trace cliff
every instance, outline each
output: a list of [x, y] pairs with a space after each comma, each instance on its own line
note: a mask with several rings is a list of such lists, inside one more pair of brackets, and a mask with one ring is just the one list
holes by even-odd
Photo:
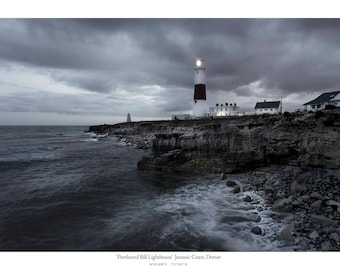
[[152, 148], [152, 156], [143, 158], [138, 164], [138, 169], [148, 169], [164, 171], [199, 172], [236, 172], [274, 164], [335, 169], [340, 168], [340, 149], [339, 144], [340, 132], [340, 110], [328, 110], [314, 113], [310, 112], [286, 113], [279, 115], [248, 116], [208, 120], [135, 122], [112, 125], [91, 126], [88, 130], [98, 133], [104, 133], [121, 138], [140, 148]]

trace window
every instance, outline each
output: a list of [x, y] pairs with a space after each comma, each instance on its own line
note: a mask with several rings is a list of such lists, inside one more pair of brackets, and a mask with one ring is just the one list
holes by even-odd
[[272, 109], [271, 107], [270, 111], [274, 110]]
[[317, 108], [321, 108], [321, 105], [319, 104], [318, 103]]
[[311, 109], [315, 109], [315, 105], [310, 106], [313, 108]]

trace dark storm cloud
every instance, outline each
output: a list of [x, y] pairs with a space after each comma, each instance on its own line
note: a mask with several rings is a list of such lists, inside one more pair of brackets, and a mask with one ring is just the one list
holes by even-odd
[[54, 80], [73, 86], [100, 93], [115, 93], [117, 89], [123, 87], [132, 94], [141, 93], [137, 86], [150, 85], [158, 85], [168, 90], [162, 94], [166, 104], [162, 109], [166, 111], [173, 111], [186, 107], [188, 102], [175, 100], [173, 93], [178, 93], [178, 89], [187, 89], [190, 97], [193, 86], [193, 65], [195, 57], [202, 57], [207, 63], [207, 89], [212, 93], [219, 91], [234, 92], [240, 96], [257, 96], [263, 93], [255, 93], [252, 84], [259, 82], [258, 86], [266, 93], [275, 91], [283, 96], [295, 93], [320, 91], [339, 88], [340, 52], [340, 19], [26, 19], [10, 20], [1, 19], [0, 24], [0, 58], [8, 62], [20, 63], [33, 68], [46, 69]]

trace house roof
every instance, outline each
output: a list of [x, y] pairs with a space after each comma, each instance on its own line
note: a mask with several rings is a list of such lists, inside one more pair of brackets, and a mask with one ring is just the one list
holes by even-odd
[[272, 101], [268, 102], [257, 102], [255, 106], [255, 109], [270, 108], [275, 108], [275, 109], [279, 108], [280, 102], [281, 101]]
[[331, 92], [323, 93], [319, 96], [313, 100], [302, 105], [304, 105], [319, 104], [330, 101], [333, 98], [338, 94], [340, 93], [340, 91], [333, 91], [335, 92]]
[[340, 100], [340, 90], [339, 93], [332, 98], [331, 97], [331, 101]]

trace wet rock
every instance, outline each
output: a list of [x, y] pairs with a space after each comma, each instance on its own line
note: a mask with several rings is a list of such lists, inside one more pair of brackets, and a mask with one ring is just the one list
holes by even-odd
[[307, 187], [306, 185], [295, 180], [296, 181], [293, 181], [290, 188], [292, 193], [303, 193], [307, 191]]
[[262, 229], [258, 226], [256, 226], [252, 228], [251, 231], [252, 233], [258, 235], [262, 235]]
[[250, 185], [246, 185], [243, 187], [243, 191], [252, 191], [253, 189]]
[[232, 187], [237, 185], [235, 181], [231, 180], [228, 180], [226, 183], [226, 184], [228, 187]]
[[322, 200], [317, 200], [319, 201], [316, 201], [313, 203], [311, 205], [312, 208], [321, 208], [322, 204]]
[[227, 177], [228, 176], [224, 173], [221, 173], [220, 178], [221, 180], [225, 180]]
[[251, 215], [248, 217], [250, 221], [259, 222], [261, 221], [261, 217], [257, 214], [252, 214], [254, 215]]
[[252, 200], [253, 199], [249, 196], [247, 196], [243, 198], [243, 201], [247, 202], [251, 202]]
[[265, 186], [264, 190], [266, 194], [274, 193], [275, 192], [275, 188], [273, 186], [269, 185], [267, 186]]
[[221, 222], [226, 223], [228, 223], [233, 222], [231, 223], [240, 222], [248, 222], [249, 220], [249, 218], [244, 216], [236, 215], [230, 215], [222, 217]]
[[258, 194], [263, 197], [264, 196], [266, 195], [265, 191], [261, 191], [263, 190], [259, 191], [259, 193]]
[[338, 226], [337, 222], [333, 220], [323, 216], [319, 215], [312, 214], [311, 217], [311, 221], [314, 223], [324, 227], [338, 227]]
[[234, 194], [242, 192], [241, 191], [241, 190], [239, 186], [236, 186], [233, 190], [233, 192]]
[[293, 211], [294, 209], [294, 205], [293, 207], [291, 197], [288, 198], [280, 199], [274, 202], [273, 206], [272, 207], [273, 211], [279, 212], [283, 212], [288, 213]]
[[318, 192], [314, 192], [310, 194], [310, 198], [314, 199], [323, 200], [324, 199], [322, 195], [321, 196]]
[[313, 232], [309, 234], [309, 238], [313, 240], [315, 240], [320, 237], [318, 232], [315, 230]]
[[294, 243], [295, 239], [293, 235], [294, 225], [293, 223], [289, 225], [282, 230], [279, 235], [279, 239], [288, 243]]
[[257, 187], [261, 187], [261, 186], [263, 187], [265, 180], [266, 179], [262, 176], [258, 176], [256, 175], [252, 180], [252, 184]]

